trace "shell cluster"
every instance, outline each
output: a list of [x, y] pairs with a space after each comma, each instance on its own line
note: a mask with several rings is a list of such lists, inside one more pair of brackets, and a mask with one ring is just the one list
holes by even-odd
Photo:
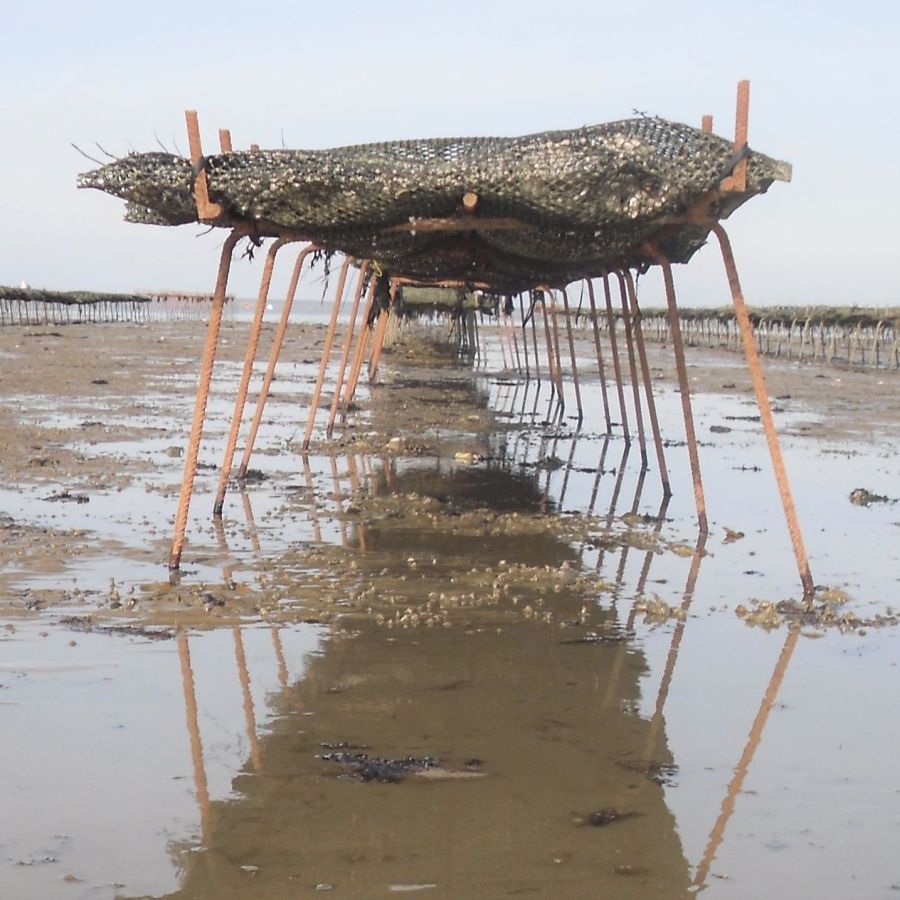
[[[270, 150], [224, 153], [203, 158], [210, 198], [226, 211], [218, 224], [246, 223], [264, 235], [287, 231], [304, 236], [329, 250], [377, 260], [393, 273], [422, 279], [453, 278], [521, 289], [543, 283], [559, 284], [647, 261], [639, 246], [651, 236], [671, 260], [685, 263], [706, 239], [707, 229], [691, 225], [665, 226], [663, 219], [678, 215], [717, 188], [736, 163], [732, 142], [695, 128], [657, 118], [643, 117], [566, 131], [556, 131], [511, 138], [464, 138], [390, 142], [319, 150]], [[79, 187], [96, 188], [126, 200], [129, 221], [176, 225], [196, 220], [192, 183], [198, 169], [182, 158], [163, 153], [132, 154], [79, 177]], [[790, 176], [790, 166], [749, 151], [746, 191], [709, 202], [712, 217], [724, 217], [749, 197]], [[420, 221], [461, 217], [464, 194], [477, 193], [476, 219], [509, 220], [507, 227], [448, 230], [415, 230]]]

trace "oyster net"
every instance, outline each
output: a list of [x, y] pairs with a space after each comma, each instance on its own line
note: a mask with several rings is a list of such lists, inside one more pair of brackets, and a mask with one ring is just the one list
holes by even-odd
[[[203, 158], [197, 168], [184, 158], [164, 153], [132, 154], [79, 177], [79, 187], [99, 189], [125, 200], [127, 221], [171, 226], [197, 221], [192, 182], [200, 166], [207, 172], [209, 196], [225, 210], [215, 224], [242, 224], [261, 235], [291, 232], [314, 242], [326, 250], [376, 260], [390, 273], [424, 281], [454, 279], [512, 292], [542, 284], [556, 285], [651, 261], [640, 246], [649, 239], [674, 262], [686, 262], [707, 238], [708, 226], [668, 222], [702, 200], [712, 219], [724, 218], [749, 197], [765, 191], [774, 180], [790, 180], [790, 165], [748, 150], [746, 190], [723, 194], [717, 189], [740, 157], [730, 141], [686, 125], [644, 117], [565, 131], [546, 132], [522, 137], [414, 140], [352, 146], [325, 150], [271, 150], [223, 153]], [[474, 216], [464, 216], [462, 197], [471, 192], [479, 198]], [[465, 219], [458, 227], [429, 229], [429, 220]]]

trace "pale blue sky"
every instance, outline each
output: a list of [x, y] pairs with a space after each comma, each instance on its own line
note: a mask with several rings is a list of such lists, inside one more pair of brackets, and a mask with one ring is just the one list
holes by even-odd
[[[123, 203], [94, 191], [75, 191], [75, 174], [92, 166], [70, 147], [70, 141], [96, 154], [95, 140], [112, 153], [158, 149], [155, 137], [186, 152], [183, 109], [198, 108], [206, 148], [213, 149], [217, 127], [230, 127], [236, 145], [319, 147], [397, 138], [488, 134], [511, 135], [630, 117], [633, 108], [692, 124], [712, 112], [718, 133], [732, 135], [735, 83], [744, 76], [752, 81], [750, 146], [794, 164], [794, 183], [776, 185], [732, 216], [729, 227], [749, 302], [900, 305], [897, 211], [900, 207], [900, 4], [884, 2], [719, 2], [636, 0], [620, 3], [534, 0], [309, 4], [282, 2], [104, 2], [4, 4], [4, 49], [0, 62], [3, 164], [0, 168], [0, 284], [126, 291], [149, 288], [211, 289], [222, 232], [202, 236], [198, 226], [167, 229], [125, 224]], [[711, 246], [675, 273], [682, 306], [718, 304], [727, 300], [720, 259]], [[256, 294], [259, 259], [234, 265], [232, 287], [242, 297]], [[657, 299], [654, 279], [647, 278], [646, 300]]]

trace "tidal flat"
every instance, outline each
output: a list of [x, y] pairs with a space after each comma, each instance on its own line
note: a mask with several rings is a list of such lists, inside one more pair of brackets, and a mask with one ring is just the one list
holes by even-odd
[[[688, 348], [688, 364], [710, 523], [708, 538], [699, 536], [671, 347], [648, 346], [673, 495], [665, 499], [651, 446], [644, 471], [638, 441], [625, 442], [617, 409], [607, 435], [589, 335], [577, 341], [585, 419], [578, 423], [570, 382], [561, 416], [547, 380], [515, 373], [490, 321], [482, 326], [483, 352], [473, 364], [457, 358], [440, 323], [411, 328], [383, 357], [377, 384], [362, 388], [345, 424], [326, 441], [323, 409], [309, 454], [299, 448], [326, 329], [315, 323], [290, 327], [247, 480], [230, 486], [221, 520], [211, 514], [246, 338], [247, 323], [229, 320], [223, 327], [180, 573], [167, 568], [205, 324], [186, 321], [0, 328], [0, 791], [0, 895], [19, 898], [376, 897], [404, 893], [437, 898], [564, 897], [879, 898], [900, 892], [900, 782], [895, 759], [900, 740], [900, 374], [769, 358], [764, 366], [818, 595], [807, 613], [744, 359], [731, 352]], [[263, 375], [259, 363], [251, 384], [251, 404]], [[275, 330], [266, 324], [261, 358]]]

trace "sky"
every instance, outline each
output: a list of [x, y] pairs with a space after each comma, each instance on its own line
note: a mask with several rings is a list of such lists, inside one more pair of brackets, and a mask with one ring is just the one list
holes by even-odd
[[[167, 228], [124, 223], [124, 203], [97, 191], [75, 190], [76, 174], [95, 167], [71, 146], [96, 156], [159, 149], [159, 143], [186, 154], [184, 109], [198, 110], [205, 150], [213, 151], [219, 127], [230, 128], [236, 150], [246, 146], [316, 148], [403, 138], [524, 134], [628, 118], [635, 109], [695, 125], [710, 112], [716, 133], [733, 136], [736, 83], [751, 79], [750, 146], [794, 165], [794, 180], [750, 201], [726, 222], [749, 304], [900, 306], [897, 210], [900, 200], [900, 3], [760, 0], [749, 3], [652, 0], [455, 1], [316, 4], [271, 0], [264, 4], [224, 2], [34, 2], [4, 4], [4, 52], [0, 57], [0, 133], [3, 137], [0, 197], [0, 284], [107, 291], [166, 289], [211, 291], [224, 232], [195, 225]], [[712, 243], [674, 273], [681, 306], [716, 306], [729, 301], [721, 258]], [[229, 289], [240, 297], [255, 297], [262, 261], [235, 260]], [[651, 274], [641, 280], [646, 305], [662, 303], [659, 279]], [[273, 281], [273, 297], [283, 291], [290, 263], [283, 260]], [[301, 288], [301, 297], [322, 294], [311, 281]]]

